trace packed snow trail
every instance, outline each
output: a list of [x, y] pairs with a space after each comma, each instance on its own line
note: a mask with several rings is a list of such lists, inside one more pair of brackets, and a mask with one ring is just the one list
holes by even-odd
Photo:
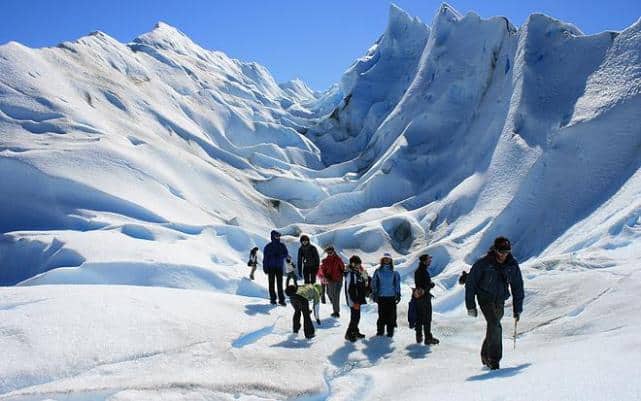
[[3, 379], [0, 400], [112, 400], [173, 398], [181, 400], [204, 399], [268, 399], [335, 400], [400, 397], [409, 400], [436, 397], [447, 400], [473, 396], [484, 401], [507, 395], [516, 400], [549, 399], [636, 400], [641, 388], [635, 379], [641, 368], [634, 352], [640, 345], [637, 335], [641, 321], [633, 312], [638, 310], [641, 278], [634, 262], [611, 268], [579, 271], [566, 275], [564, 281], [531, 265], [524, 268], [529, 284], [516, 352], [511, 349], [511, 319], [504, 319], [504, 359], [498, 372], [482, 369], [478, 353], [484, 332], [484, 320], [467, 318], [462, 307], [446, 313], [435, 313], [433, 333], [442, 340], [439, 346], [426, 347], [414, 343], [414, 331], [407, 328], [405, 300], [400, 305], [397, 330], [393, 339], [375, 336], [376, 305], [365, 305], [360, 328], [368, 337], [355, 343], [344, 341], [348, 311], [344, 305], [341, 319], [329, 318], [330, 305], [322, 305], [323, 320], [313, 341], [291, 333], [292, 308], [267, 305], [268, 300], [187, 290], [118, 286], [47, 286], [6, 288], [0, 293], [1, 345], [7, 352], [1, 375]]

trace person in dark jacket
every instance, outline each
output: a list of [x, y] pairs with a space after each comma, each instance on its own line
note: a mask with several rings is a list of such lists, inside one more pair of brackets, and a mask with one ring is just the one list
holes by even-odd
[[385, 327], [387, 330], [387, 337], [393, 337], [396, 325], [397, 313], [396, 308], [401, 299], [400, 284], [400, 276], [398, 272], [394, 270], [392, 257], [389, 253], [385, 253], [380, 262], [380, 266], [374, 272], [371, 284], [372, 288], [372, 298], [378, 305], [377, 336], [383, 336]]
[[345, 297], [349, 308], [350, 306], [350, 320], [345, 337], [346, 340], [353, 342], [360, 338], [365, 338], [364, 334], [360, 333], [358, 326], [361, 314], [361, 306], [366, 303], [366, 297], [368, 282], [368, 278], [366, 270], [362, 267], [362, 263], [359, 256], [355, 255], [349, 259], [349, 264], [345, 274], [344, 287]]
[[279, 305], [286, 305], [283, 290], [283, 271], [285, 259], [288, 255], [288, 251], [284, 244], [280, 242], [280, 233], [275, 230], [271, 232], [271, 242], [264, 247], [263, 256], [263, 272], [268, 275], [268, 281], [270, 298], [271, 304], [276, 304], [276, 296], [275, 285], [277, 286]]
[[434, 337], [431, 332], [432, 312], [432, 296], [430, 291], [435, 285], [432, 281], [428, 269], [433, 258], [429, 255], [425, 254], [419, 257], [419, 265], [414, 275], [415, 283], [415, 289], [413, 294], [416, 304], [416, 342], [420, 343], [424, 341], [425, 345], [434, 345], [439, 344], [439, 340]]
[[312, 339], [315, 335], [315, 330], [311, 318], [311, 312], [309, 304], [309, 300], [302, 295], [298, 293], [298, 287], [294, 285], [290, 285], [285, 290], [287, 295], [290, 299], [290, 303], [294, 309], [293, 322], [293, 332], [298, 333], [301, 325], [300, 320], [302, 313], [304, 334], [307, 339]]
[[524, 295], [524, 287], [521, 272], [517, 262], [511, 253], [511, 243], [506, 237], [497, 237], [487, 255], [477, 261], [472, 267], [465, 281], [465, 298], [468, 315], [474, 317], [478, 315], [476, 307], [475, 296], [487, 323], [486, 334], [481, 351], [481, 359], [483, 364], [493, 370], [499, 369], [499, 363], [502, 357], [502, 329], [501, 322], [504, 312], [504, 303], [510, 296], [508, 285], [512, 291], [513, 303], [513, 315], [515, 322], [519, 320], [522, 310]]
[[345, 268], [343, 261], [336, 253], [334, 248], [330, 246], [326, 248], [327, 257], [322, 261], [319, 273], [326, 287], [327, 296], [332, 304], [333, 310], [331, 316], [336, 318], [340, 317], [340, 295], [341, 293]]
[[250, 275], [249, 276], [251, 280], [254, 280], [254, 274], [257, 268], [258, 260], [257, 255], [259, 248], [257, 247], [253, 247], [255, 248], [251, 249], [248, 262], [248, 266], [251, 267]]
[[310, 238], [306, 235], [302, 235], [300, 238], [301, 246], [299, 247], [298, 254], [297, 265], [299, 277], [303, 277], [304, 283], [307, 284], [315, 284], [320, 262], [319, 254], [316, 247], [310, 243]]

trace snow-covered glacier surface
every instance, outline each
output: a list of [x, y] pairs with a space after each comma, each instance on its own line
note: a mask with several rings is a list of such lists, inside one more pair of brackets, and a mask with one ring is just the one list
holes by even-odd
[[[51, 48], [31, 49], [13, 41], [0, 47], [0, 286], [0, 400], [43, 400], [394, 399], [641, 400], [639, 348], [641, 281], [638, 266], [641, 250], [641, 20], [623, 31], [586, 36], [576, 27], [544, 15], [531, 15], [520, 28], [501, 17], [487, 19], [443, 5], [428, 25], [393, 5], [385, 32], [328, 91], [315, 93], [300, 79], [278, 84], [263, 66], [231, 59], [222, 53], [203, 49], [174, 27], [164, 23], [124, 45], [101, 31]], [[293, 256], [302, 232], [320, 247], [332, 244], [345, 259], [359, 253], [371, 269], [382, 252], [391, 252], [404, 279], [403, 294], [407, 300], [418, 255], [432, 253], [435, 282], [434, 332], [442, 344], [431, 349], [415, 344], [406, 321], [406, 301], [400, 304], [399, 331], [394, 339], [372, 337], [353, 345], [342, 340], [349, 312], [345, 305], [340, 321], [327, 318], [331, 310], [322, 307], [323, 321], [313, 342], [291, 334], [291, 309], [265, 306], [266, 279], [258, 272], [256, 281], [247, 280], [246, 254], [253, 246], [263, 247], [272, 228], [279, 229]], [[515, 351], [512, 347], [512, 321], [504, 319], [505, 355], [500, 372], [481, 371], [478, 352], [484, 329], [481, 320], [468, 320], [457, 276], [487, 249], [497, 234], [510, 237], [525, 277], [526, 299]], [[360, 330], [373, 335], [376, 308], [365, 306]]]

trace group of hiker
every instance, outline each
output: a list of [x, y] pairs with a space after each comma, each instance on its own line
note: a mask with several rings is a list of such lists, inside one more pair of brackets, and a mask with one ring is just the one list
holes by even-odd
[[[333, 247], [329, 246], [324, 249], [326, 257], [321, 260], [317, 249], [306, 235], [302, 235], [295, 265], [286, 247], [280, 240], [280, 232], [271, 231], [271, 240], [263, 249], [263, 271], [268, 277], [269, 296], [272, 304], [286, 305], [285, 294], [294, 308], [293, 332], [298, 333], [302, 325], [305, 337], [309, 339], [315, 337], [315, 329], [311, 318], [312, 312], [317, 325], [322, 324], [319, 315], [319, 304], [329, 301], [332, 306], [332, 317], [340, 318], [340, 300], [342, 291], [350, 311], [350, 319], [345, 336], [346, 341], [354, 342], [366, 336], [359, 331], [362, 304], [366, 304], [368, 298], [378, 306], [378, 314], [376, 335], [392, 337], [397, 326], [397, 306], [401, 299], [401, 278], [389, 253], [385, 253], [381, 258], [378, 266], [371, 277], [363, 266], [361, 258], [357, 255], [350, 256], [347, 267]], [[523, 282], [519, 266], [512, 254], [510, 241], [504, 237], [498, 237], [486, 255], [473, 264], [469, 274], [464, 271], [458, 282], [465, 285], [465, 301], [469, 316], [477, 317], [477, 302], [487, 322], [486, 334], [481, 351], [481, 362], [490, 369], [498, 369], [502, 353], [502, 331], [501, 322], [505, 302], [511, 294], [513, 298], [513, 315], [516, 322], [520, 319], [524, 297]], [[408, 310], [408, 319], [411, 328], [415, 329], [417, 343], [428, 345], [440, 344], [431, 332], [432, 310], [431, 289], [435, 286], [428, 269], [433, 259], [429, 254], [419, 256], [419, 262], [414, 274], [414, 285]], [[248, 264], [251, 268], [250, 277], [253, 281], [258, 262], [257, 247], [251, 250]], [[286, 273], [285, 289], [283, 291], [283, 277]]]

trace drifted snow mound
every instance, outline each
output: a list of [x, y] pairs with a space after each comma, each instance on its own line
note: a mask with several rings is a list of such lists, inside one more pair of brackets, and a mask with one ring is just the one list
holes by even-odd
[[254, 246], [263, 247], [272, 228], [280, 228], [291, 254], [296, 254], [299, 234], [306, 232], [318, 246], [334, 245], [345, 258], [359, 252], [373, 264], [384, 250], [393, 253], [403, 274], [408, 275], [420, 252], [433, 252], [435, 268], [446, 281], [484, 252], [497, 234], [512, 238], [517, 259], [563, 254], [598, 251], [633, 253], [639, 237], [641, 138], [640, 21], [624, 31], [585, 36], [577, 28], [544, 15], [533, 15], [518, 29], [502, 16], [485, 20], [472, 13], [463, 15], [444, 3], [429, 26], [392, 5], [387, 29], [371, 48], [346, 71], [340, 82], [322, 93], [313, 92], [300, 79], [278, 84], [264, 67], [201, 48], [180, 31], [163, 23], [125, 45], [100, 32], [52, 48], [30, 49], [15, 42], [0, 46], [0, 171], [6, 190], [0, 193], [0, 284], [105, 283], [211, 289], [240, 294], [262, 294], [262, 281], [246, 283], [246, 253]]

